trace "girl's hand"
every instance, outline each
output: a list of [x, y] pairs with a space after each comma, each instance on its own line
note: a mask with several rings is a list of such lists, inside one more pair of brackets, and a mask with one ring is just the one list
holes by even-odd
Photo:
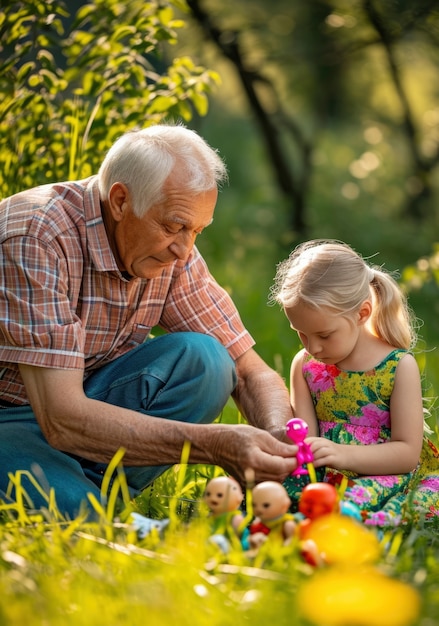
[[344, 453], [346, 446], [342, 444], [335, 443], [328, 439], [321, 437], [308, 437], [305, 442], [310, 445], [313, 456], [313, 463], [316, 468], [327, 466], [339, 470], [345, 469], [345, 457]]

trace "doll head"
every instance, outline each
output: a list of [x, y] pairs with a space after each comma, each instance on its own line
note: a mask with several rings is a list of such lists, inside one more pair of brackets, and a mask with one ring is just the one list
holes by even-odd
[[299, 501], [299, 511], [307, 518], [314, 519], [323, 515], [338, 511], [338, 495], [334, 486], [330, 484], [321, 482], [307, 484], [302, 491]]
[[238, 482], [233, 478], [226, 476], [220, 476], [212, 479], [207, 483], [204, 495], [204, 500], [212, 514], [216, 515], [236, 510], [240, 505], [243, 499], [243, 492]]
[[263, 522], [273, 520], [286, 514], [291, 504], [291, 501], [286, 490], [283, 485], [274, 481], [265, 481], [256, 485], [252, 491], [252, 497], [254, 514]]

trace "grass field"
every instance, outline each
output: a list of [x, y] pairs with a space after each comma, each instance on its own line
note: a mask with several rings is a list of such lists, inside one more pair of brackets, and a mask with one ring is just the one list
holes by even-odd
[[[362, 530], [368, 537], [345, 534], [337, 545], [340, 562], [317, 568], [307, 565], [297, 541], [286, 547], [268, 544], [254, 556], [238, 549], [223, 554], [209, 542], [210, 524], [202, 498], [207, 479], [221, 472], [220, 468], [209, 466], [187, 466], [183, 464], [167, 471], [129, 507], [155, 519], [166, 518], [170, 523], [161, 533], [155, 530], [141, 539], [125, 513], [114, 519], [116, 497], [124, 494], [123, 471], [119, 473], [108, 499], [108, 507], [100, 510], [100, 521], [92, 524], [80, 520], [66, 521], [60, 517], [52, 501], [44, 515], [30, 516], [19, 502], [9, 510], [4, 506], [0, 526], [0, 622], [1, 626], [161, 626], [169, 624], [224, 626], [238, 622], [258, 626], [273, 624], [284, 626], [433, 626], [439, 623], [439, 519], [416, 523], [380, 537], [372, 530]], [[365, 562], [369, 540], [380, 547], [378, 556], [369, 563]], [[239, 420], [236, 411], [230, 405], [225, 409], [224, 421]]]

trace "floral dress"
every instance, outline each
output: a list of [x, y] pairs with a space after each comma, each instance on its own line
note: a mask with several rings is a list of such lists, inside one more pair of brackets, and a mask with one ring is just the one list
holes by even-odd
[[[390, 419], [390, 399], [393, 388], [397, 364], [408, 351], [397, 348], [386, 356], [384, 360], [371, 371], [344, 371], [333, 365], [326, 365], [305, 352], [302, 371], [310, 391], [318, 420], [320, 435], [340, 444], [355, 445], [384, 444], [391, 438]], [[425, 437], [419, 465], [414, 472], [396, 475], [368, 476], [326, 468], [317, 470], [317, 480], [339, 485], [342, 481], [347, 487], [341, 499], [357, 504], [365, 523], [382, 527], [393, 526], [418, 517], [432, 518], [439, 515], [439, 453], [434, 444]], [[306, 481], [290, 475], [284, 483], [291, 498], [296, 502]]]

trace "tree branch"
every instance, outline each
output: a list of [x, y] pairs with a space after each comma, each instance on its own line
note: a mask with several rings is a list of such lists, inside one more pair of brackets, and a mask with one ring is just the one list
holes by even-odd
[[[234, 65], [239, 77], [250, 107], [260, 128], [267, 152], [280, 188], [291, 208], [292, 226], [296, 233], [303, 235], [306, 229], [305, 218], [305, 198], [308, 191], [311, 171], [311, 148], [295, 121], [286, 117], [280, 106], [279, 100], [272, 83], [265, 77], [253, 69], [246, 67], [239, 44], [239, 32], [223, 31], [213, 23], [209, 15], [200, 5], [199, 0], [186, 0], [193, 17], [202, 29], [208, 39], [214, 42], [224, 56]], [[293, 172], [291, 162], [282, 144], [281, 137], [283, 128], [287, 128], [294, 141], [301, 158], [301, 166], [300, 171]], [[276, 117], [266, 112], [257, 93], [256, 86], [259, 81], [270, 88], [277, 101], [278, 112]]]
[[394, 47], [395, 40], [390, 31], [385, 20], [381, 16], [375, 5], [373, 0], [364, 0], [363, 6], [371, 24], [379, 35], [380, 42], [384, 49], [389, 67], [392, 80], [401, 105], [403, 116], [403, 124], [414, 167], [414, 174], [423, 184], [421, 193], [411, 199], [407, 206], [406, 212], [414, 218], [421, 217], [420, 201], [432, 197], [432, 190], [429, 175], [432, 169], [439, 161], [439, 149], [433, 158], [428, 159], [423, 157], [418, 145], [418, 132], [407, 95], [402, 82], [401, 75], [395, 56]]

